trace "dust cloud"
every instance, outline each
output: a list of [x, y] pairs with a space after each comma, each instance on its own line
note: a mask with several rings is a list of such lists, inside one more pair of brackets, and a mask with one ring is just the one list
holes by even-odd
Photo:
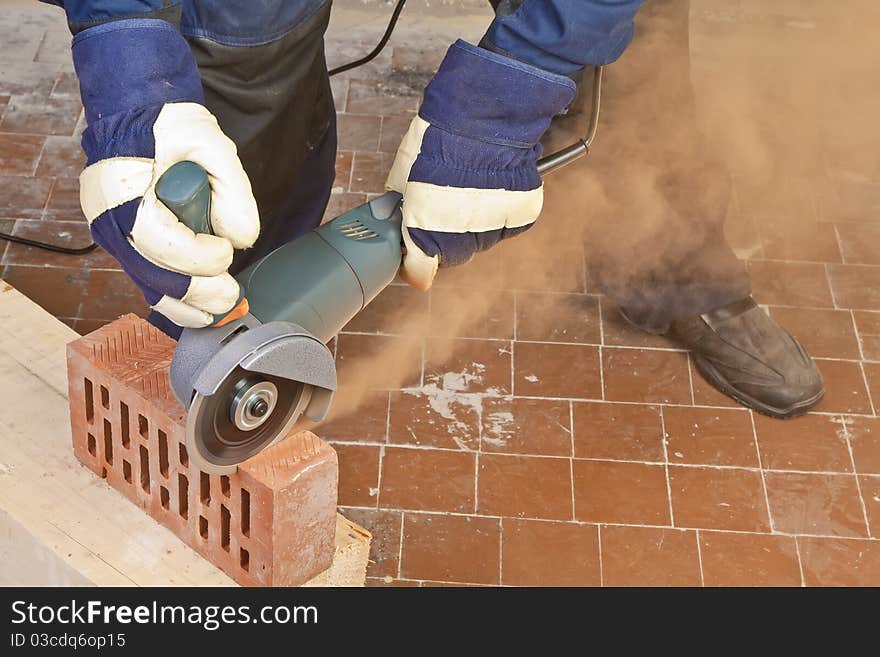
[[[450, 297], [443, 287], [457, 284], [455, 305], [441, 315], [402, 306], [388, 316], [387, 331], [412, 338], [342, 366], [333, 417], [338, 418], [357, 410], [380, 372], [384, 389], [406, 387], [423, 366], [425, 338], [437, 334], [471, 336], [491, 318], [499, 298], [513, 290], [546, 290], [537, 319], [530, 317], [530, 334], [565, 323], [580, 305], [571, 292], [606, 293], [616, 304], [631, 304], [651, 324], [718, 297], [745, 271], [739, 259], [775, 258], [799, 232], [821, 221], [846, 221], [880, 209], [880, 134], [875, 125], [880, 112], [880, 50], [875, 45], [880, 26], [880, 5], [873, 0], [852, 0], [845, 5], [817, 0], [653, 0], [639, 12], [636, 39], [620, 60], [608, 67], [598, 137], [588, 158], [547, 176], [544, 212], [532, 230], [478, 257], [460, 271], [441, 271], [430, 301]], [[548, 151], [570, 142], [585, 129], [586, 114], [574, 112], [556, 123], [548, 136]], [[420, 390], [436, 396], [446, 390], [442, 378], [420, 381]], [[443, 343], [430, 354], [437, 363], [451, 356], [452, 343]], [[767, 254], [762, 246], [771, 237], [784, 246]]]

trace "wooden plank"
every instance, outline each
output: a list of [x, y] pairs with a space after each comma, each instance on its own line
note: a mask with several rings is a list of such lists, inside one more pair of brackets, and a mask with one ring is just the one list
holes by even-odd
[[[73, 456], [68, 411], [65, 346], [78, 335], [11, 287], [0, 281], [0, 408], [0, 584], [70, 584], [162, 586], [172, 585], [229, 586], [235, 583], [80, 464]], [[352, 554], [362, 554], [368, 534], [352, 539], [357, 532], [347, 530], [337, 537], [337, 548], [349, 555], [340, 571], [337, 565], [318, 577], [341, 584], [339, 572], [348, 572], [346, 585], [361, 585], [364, 579], [352, 580]]]

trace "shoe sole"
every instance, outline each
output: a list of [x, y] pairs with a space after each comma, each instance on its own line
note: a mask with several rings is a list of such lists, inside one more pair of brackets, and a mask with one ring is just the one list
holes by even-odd
[[785, 409], [774, 407], [741, 392], [731, 385], [727, 381], [713, 366], [698, 355], [693, 356], [698, 369], [702, 376], [719, 391], [743, 405], [767, 416], [778, 419], [789, 419], [803, 415], [817, 405], [823, 399], [825, 392], [824, 387], [817, 395]]

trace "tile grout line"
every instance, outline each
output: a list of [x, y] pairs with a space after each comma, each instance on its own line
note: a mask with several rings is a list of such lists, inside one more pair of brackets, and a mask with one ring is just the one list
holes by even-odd
[[668, 437], [665, 426], [665, 421], [663, 408], [661, 405], [660, 412], [663, 454], [666, 485], [667, 491], [670, 522], [670, 526], [675, 527], [674, 514], [672, 499], [667, 443]]
[[599, 577], [599, 583], [600, 587], [604, 587], [604, 566], [603, 562], [602, 539], [602, 525], [598, 523], [597, 528], [598, 547]]
[[794, 539], [797, 557], [802, 588], [806, 587], [803, 566], [803, 562], [801, 554], [798, 536], [794, 536]]
[[498, 548], [499, 556], [498, 579], [498, 584], [501, 585], [503, 581], [503, 540], [504, 528], [503, 524], [504, 518], [499, 516], [499, 544]]
[[836, 309], [840, 309], [836, 297], [834, 287], [832, 283], [831, 277], [828, 265], [828, 263], [823, 263], [823, 268], [825, 279], [829, 289], [832, 301], [833, 307]]
[[606, 395], [604, 377], [604, 331], [603, 327], [604, 321], [603, 317], [601, 300], [598, 301], [598, 317], [600, 333], [600, 344], [598, 348], [599, 369], [600, 379], [601, 398], [605, 401]]
[[841, 237], [838, 228], [837, 223], [833, 221], [832, 225], [841, 259], [841, 264], [851, 264], [847, 262], [847, 258], [845, 254]]
[[687, 361], [689, 380], [689, 385], [691, 397], [691, 404], [696, 406], [694, 386], [694, 379], [692, 369], [691, 357], [692, 355], [689, 351], [687, 357]]
[[698, 563], [700, 574], [701, 586], [705, 588], [705, 581], [703, 569], [702, 558], [702, 554], [700, 536], [700, 529], [696, 529], [695, 532], [697, 552], [698, 559]]
[[573, 402], [569, 401], [570, 440], [570, 448], [571, 450], [569, 459], [570, 483], [571, 505], [572, 517], [573, 521], [577, 519], [576, 510], [576, 506], [574, 490], [574, 482], [573, 465], [575, 452], [574, 437], [573, 403]]
[[763, 465], [763, 460], [757, 435], [756, 425], [754, 417], [754, 413], [750, 408], [749, 413], [752, 429], [754, 446], [755, 446], [761, 480], [763, 494], [768, 516], [768, 521], [771, 535], [776, 533], [774, 520], [769, 501], [769, 497], [766, 484], [765, 471]]
[[398, 549], [398, 561], [397, 578], [400, 579], [402, 572], [402, 553], [404, 541], [404, 524], [405, 518], [407, 511], [401, 511], [400, 532], [400, 539]]
[[379, 452], [378, 467], [377, 482], [375, 500], [375, 506], [374, 508], [378, 510], [380, 506], [383, 465], [384, 454], [386, 445], [380, 445]]
[[868, 382], [866, 373], [864, 367], [864, 362], [859, 362], [859, 366], [862, 376], [862, 380], [865, 387], [866, 394], [872, 411], [872, 415], [875, 416], [877, 415], [877, 408], [874, 403], [873, 396], [871, 391], [871, 387]]
[[399, 512], [403, 514], [491, 519], [496, 520], [503, 517], [510, 519], [549, 523], [565, 523], [583, 526], [596, 526], [600, 524], [610, 527], [631, 527], [649, 529], [685, 531], [700, 531], [727, 534], [738, 534], [758, 536], [776, 536], [839, 540], [846, 541], [866, 541], [873, 544], [880, 544], [880, 537], [874, 537], [800, 533], [792, 533], [779, 531], [775, 533], [752, 531], [737, 529], [727, 529], [716, 527], [677, 526], [601, 521], [569, 521], [536, 517], [516, 516], [505, 516], [489, 514], [473, 514], [451, 511], [442, 511], [411, 509], [387, 508], [378, 509], [359, 505], [344, 505], [350, 509], [372, 511], [386, 511]]
[[864, 499], [864, 495], [861, 486], [860, 477], [855, 463], [854, 454], [852, 447], [849, 425], [844, 417], [841, 415], [841, 423], [848, 451], [850, 457], [850, 461], [863, 514], [863, 519], [865, 524], [866, 534], [868, 537], [872, 537], [871, 526], [867, 511], [867, 506]]
[[[850, 309], [849, 312], [855, 337], [857, 341], [859, 352], [860, 360], [863, 362], [865, 359], [865, 355], [862, 337], [860, 332], [858, 328], [858, 324], [855, 318], [854, 310]], [[867, 384], [867, 380], [865, 383]]]

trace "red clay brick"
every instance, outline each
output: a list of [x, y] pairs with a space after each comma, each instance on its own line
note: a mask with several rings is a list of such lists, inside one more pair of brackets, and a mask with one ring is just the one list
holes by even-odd
[[189, 463], [184, 444], [184, 411], [169, 389], [168, 370], [175, 342], [138, 317], [128, 315], [68, 345], [69, 392], [74, 453], [80, 461], [207, 559], [243, 585], [298, 585], [330, 567], [333, 558], [336, 511], [337, 456], [331, 447], [307, 431], [294, 434], [241, 465], [236, 474], [225, 477], [203, 474]]

